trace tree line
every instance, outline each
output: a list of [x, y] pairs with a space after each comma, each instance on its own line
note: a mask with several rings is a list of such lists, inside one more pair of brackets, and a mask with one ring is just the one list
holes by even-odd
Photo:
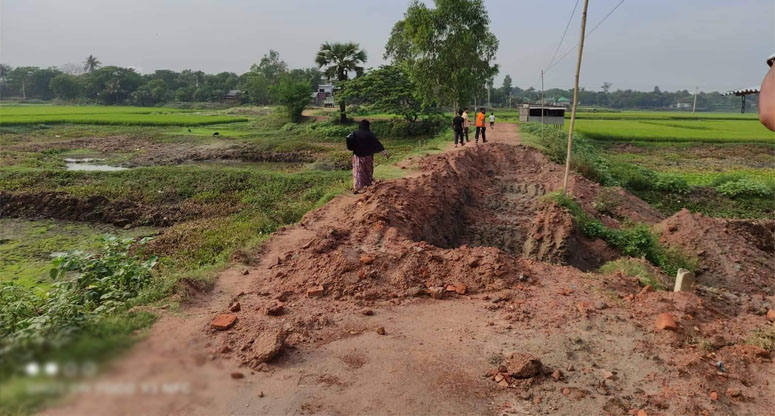
[[148, 74], [141, 74], [130, 68], [115, 66], [105, 66], [91, 54], [84, 62], [83, 67], [68, 66], [43, 68], [26, 66], [14, 68], [0, 63], [0, 97], [47, 100], [58, 99], [69, 101], [94, 102], [109, 105], [130, 105], [150, 106], [172, 102], [220, 102], [226, 93], [232, 90], [241, 90], [240, 102], [261, 105], [278, 104], [281, 98], [272, 91], [277, 89], [285, 78], [304, 83], [306, 96], [310, 94], [320, 81], [322, 74], [317, 68], [289, 69], [286, 63], [280, 59], [278, 52], [271, 50], [257, 63], [252, 65], [249, 71], [241, 75], [231, 72], [212, 74], [187, 69], [179, 72], [170, 70], [158, 70]]

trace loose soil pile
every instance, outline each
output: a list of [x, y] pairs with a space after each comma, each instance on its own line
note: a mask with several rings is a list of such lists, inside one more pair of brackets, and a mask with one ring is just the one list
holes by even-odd
[[[540, 373], [520, 378], [494, 367], [487, 376], [538, 412], [623, 414], [632, 409], [647, 409], [650, 414], [701, 414], [712, 409], [717, 413], [760, 412], [775, 404], [767, 377], [774, 375], [769, 352], [748, 344], [752, 331], [767, 324], [763, 313], [775, 305], [772, 295], [758, 290], [774, 287], [775, 265], [765, 253], [740, 274], [700, 274], [697, 292], [654, 292], [642, 287], [636, 277], [591, 275], [582, 273], [618, 256], [604, 241], [592, 241], [579, 234], [567, 210], [541, 201], [541, 196], [561, 186], [562, 169], [531, 148], [495, 144], [427, 158], [421, 165], [423, 173], [415, 177], [379, 184], [361, 197], [337, 200], [305, 217], [299, 227], [281, 232], [277, 239], [290, 242], [291, 249], [266, 253], [257, 273], [263, 277], [253, 280], [254, 290], [236, 295], [238, 324], [229, 331], [214, 333], [218, 354], [236, 359], [248, 368], [266, 372], [265, 351], [274, 351], [274, 341], [269, 347], [256, 346], [256, 334], [281, 332], [287, 346], [304, 350], [362, 333], [362, 329], [345, 333], [335, 317], [374, 305], [415, 303], [414, 297], [482, 299], [486, 311], [495, 312], [503, 327], [548, 340], [577, 331], [607, 339], [593, 347], [583, 337], [551, 345]], [[581, 178], [573, 177], [571, 189], [588, 211], [615, 228], [624, 217], [652, 223], [661, 219], [658, 213], [625, 191], [616, 218], [602, 216], [591, 207], [601, 188]], [[687, 249], [711, 229], [726, 228], [711, 221], [702, 227], [682, 214], [662, 222], [663, 227], [691, 230], [679, 237], [666, 232], [664, 241]], [[729, 222], [728, 228], [744, 229], [758, 238], [704, 238], [720, 245], [740, 245], [742, 252], [766, 250], [773, 241], [759, 231], [771, 226], [755, 222]], [[664, 312], [677, 323], [674, 329], [655, 330], [656, 318]], [[708, 263], [701, 258], [703, 270], [721, 273], [725, 256]], [[750, 271], [761, 271], [755, 286], [736, 281]], [[726, 395], [717, 401], [711, 398], [711, 391]], [[721, 360], [723, 371], [714, 365]]]

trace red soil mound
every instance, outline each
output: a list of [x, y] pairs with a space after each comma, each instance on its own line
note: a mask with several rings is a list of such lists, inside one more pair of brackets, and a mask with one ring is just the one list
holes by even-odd
[[699, 213], [693, 214], [685, 209], [658, 224], [657, 229], [662, 232], [662, 242], [672, 246], [682, 247], [689, 255], [697, 257], [699, 265], [698, 284], [725, 288], [750, 293], [761, 291], [773, 294], [775, 289], [775, 220], [734, 220], [706, 217]]

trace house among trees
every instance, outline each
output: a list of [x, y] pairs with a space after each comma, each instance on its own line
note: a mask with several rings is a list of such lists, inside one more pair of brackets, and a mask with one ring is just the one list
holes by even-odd
[[570, 101], [568, 98], [564, 97], [561, 97], [555, 101], [555, 105], [560, 106], [567, 108], [570, 106]]
[[224, 94], [223, 97], [223, 101], [224, 103], [235, 104], [239, 104], [241, 103], [241, 99], [242, 91], [240, 90], [230, 90]]
[[330, 83], [325, 84], [319, 84], [317, 91], [312, 94], [313, 101], [315, 106], [334, 107], [334, 85]]

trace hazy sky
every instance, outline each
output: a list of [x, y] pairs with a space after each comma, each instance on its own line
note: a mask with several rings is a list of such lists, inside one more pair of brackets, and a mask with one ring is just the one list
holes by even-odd
[[[270, 49], [277, 50], [290, 67], [312, 67], [315, 52], [322, 41], [357, 41], [369, 54], [368, 67], [383, 64], [382, 53], [392, 25], [402, 17], [409, 0], [4, 0], [0, 0], [0, 62], [15, 65], [47, 66], [81, 62], [92, 53], [106, 65], [133, 66], [143, 73], [159, 69], [245, 72]], [[613, 88], [651, 89], [656, 85], [665, 90], [688, 89], [721, 90], [758, 85], [766, 71], [765, 58], [775, 51], [775, 0], [627, 0], [587, 39], [581, 76], [581, 86], [597, 90], [604, 81], [613, 82]], [[576, 0], [485, 0], [492, 30], [501, 42], [497, 58], [501, 71], [495, 83], [500, 86], [503, 75], [510, 74], [516, 85], [540, 87], [540, 72], [551, 60]], [[572, 87], [576, 53], [570, 53], [546, 75], [545, 87]], [[620, 0], [590, 0], [588, 32], [617, 4]], [[572, 48], [578, 42], [581, 1], [559, 56]]]

